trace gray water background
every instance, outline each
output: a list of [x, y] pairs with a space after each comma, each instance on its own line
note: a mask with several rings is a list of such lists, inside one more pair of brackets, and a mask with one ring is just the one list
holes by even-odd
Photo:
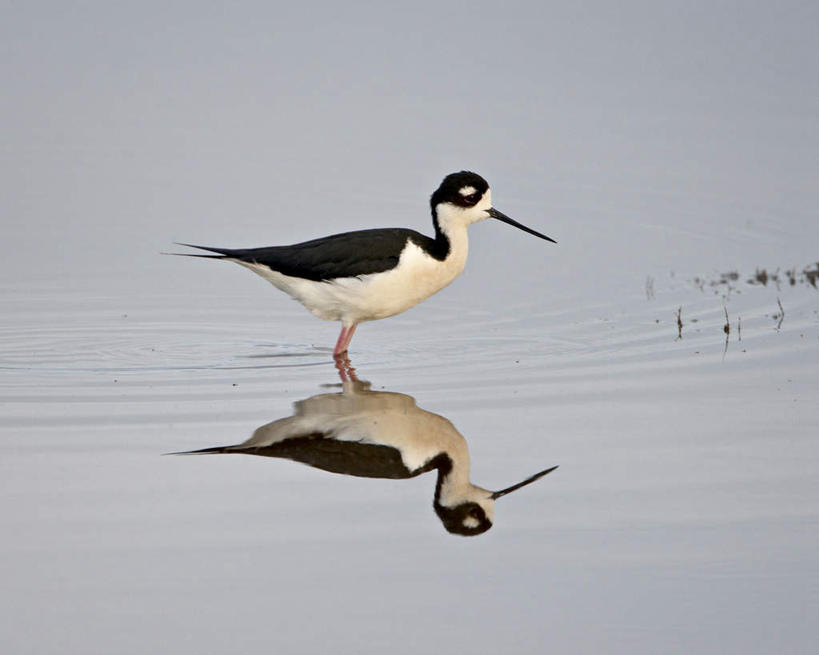
[[[5, 3], [0, 23], [2, 255], [0, 259], [0, 522], [0, 636], [6, 652], [376, 652], [759, 653], [813, 653], [819, 600], [817, 481], [819, 298], [810, 283], [747, 285], [756, 269], [804, 268], [819, 258], [819, 81], [816, 38], [819, 12], [813, 3], [543, 3], [288, 4]], [[470, 443], [473, 482], [498, 489], [554, 463], [559, 471], [498, 503], [495, 528], [474, 540], [444, 533], [431, 510], [433, 478], [389, 482], [338, 477], [290, 463], [245, 457], [161, 458], [160, 453], [238, 442], [337, 379], [329, 355], [338, 327], [315, 319], [259, 278], [225, 264], [158, 256], [176, 240], [233, 247], [289, 243], [349, 229], [399, 225], [430, 232], [427, 198], [446, 172], [474, 169], [489, 179], [497, 208], [558, 240], [555, 247], [493, 221], [472, 227], [468, 269], [450, 288], [400, 317], [362, 326], [352, 344], [353, 362], [374, 387], [413, 395], [421, 407], [448, 417]], [[733, 289], [708, 283], [733, 270], [741, 272]], [[725, 348], [725, 311], [732, 328]]]

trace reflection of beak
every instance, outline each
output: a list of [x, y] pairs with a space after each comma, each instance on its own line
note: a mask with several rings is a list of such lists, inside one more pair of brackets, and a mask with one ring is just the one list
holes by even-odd
[[548, 241], [555, 243], [558, 243], [553, 239], [519, 223], [494, 208], [488, 208], [487, 212], [490, 217], [497, 219], [503, 222], [518, 228], [528, 233]]
[[493, 493], [490, 496], [493, 500], [519, 489], [537, 480], [558, 468], [558, 466], [554, 466], [538, 473], [530, 477], [525, 480], [507, 488]]

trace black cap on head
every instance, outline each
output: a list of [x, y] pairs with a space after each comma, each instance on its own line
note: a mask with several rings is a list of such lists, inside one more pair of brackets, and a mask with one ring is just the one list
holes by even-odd
[[493, 525], [487, 516], [483, 508], [476, 502], [465, 502], [450, 508], [435, 502], [434, 507], [436, 513], [448, 532], [465, 536], [475, 536], [483, 533], [490, 529]]
[[430, 201], [431, 207], [434, 212], [436, 206], [443, 202], [449, 202], [458, 206], [467, 207], [474, 205], [469, 199], [459, 192], [465, 187], [473, 187], [479, 199], [485, 193], [489, 186], [485, 179], [473, 172], [467, 171], [461, 171], [446, 176], [438, 188], [432, 195]]

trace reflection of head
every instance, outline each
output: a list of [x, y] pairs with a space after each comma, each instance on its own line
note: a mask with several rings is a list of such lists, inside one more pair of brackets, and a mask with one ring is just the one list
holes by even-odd
[[[434, 504], [435, 511], [448, 532], [465, 536], [476, 536], [489, 530], [493, 524], [483, 507], [476, 502], [465, 502], [453, 507], [445, 507], [438, 503]], [[491, 499], [487, 499], [489, 503], [494, 504]]]
[[435, 463], [438, 473], [433, 505], [436, 513], [448, 532], [465, 536], [475, 536], [490, 530], [494, 521], [494, 503], [493, 492], [474, 485], [468, 479], [468, 459], [457, 466], [447, 455], [436, 457]]
[[534, 482], [557, 468], [551, 467], [505, 489], [493, 492], [472, 484], [465, 478], [458, 480], [452, 461], [445, 455], [436, 459], [436, 467], [439, 473], [435, 491], [434, 510], [444, 525], [448, 532], [465, 536], [474, 536], [484, 533], [492, 527], [494, 519], [495, 500]]

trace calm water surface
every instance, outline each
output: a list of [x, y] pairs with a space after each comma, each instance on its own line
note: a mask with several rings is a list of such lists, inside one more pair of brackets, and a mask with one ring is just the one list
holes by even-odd
[[[375, 392], [407, 393], [419, 407], [449, 419], [468, 445], [472, 482], [490, 490], [502, 488], [548, 466], [561, 465], [553, 474], [497, 502], [492, 530], [472, 538], [447, 534], [432, 508], [436, 473], [405, 480], [370, 479], [333, 474], [281, 459], [258, 457], [161, 457], [163, 453], [245, 441], [258, 427], [292, 415], [292, 404], [318, 394], [342, 394], [330, 355], [335, 327], [312, 319], [282, 297], [273, 312], [240, 295], [214, 311], [203, 297], [152, 296], [135, 303], [107, 296], [55, 295], [46, 287], [28, 294], [7, 293], [0, 357], [3, 501], [3, 616], [16, 653], [115, 648], [124, 651], [246, 648], [255, 652], [275, 634], [276, 645], [304, 653], [334, 640], [350, 650], [408, 652], [424, 643], [418, 630], [430, 630], [446, 646], [535, 651], [546, 641], [567, 652], [625, 651], [660, 644], [663, 652], [706, 650], [717, 641], [756, 653], [808, 642], [816, 593], [819, 485], [815, 475], [817, 417], [815, 377], [819, 340], [816, 291], [805, 285], [775, 289], [746, 286], [726, 302], [733, 325], [726, 350], [723, 299], [692, 284], [661, 281], [651, 301], [642, 290], [606, 303], [552, 310], [520, 305], [501, 320], [465, 305], [433, 304], [394, 320], [364, 326], [353, 345], [353, 364]], [[776, 298], [781, 298], [787, 315], [777, 331]], [[679, 340], [676, 312], [681, 305], [684, 328]]]

